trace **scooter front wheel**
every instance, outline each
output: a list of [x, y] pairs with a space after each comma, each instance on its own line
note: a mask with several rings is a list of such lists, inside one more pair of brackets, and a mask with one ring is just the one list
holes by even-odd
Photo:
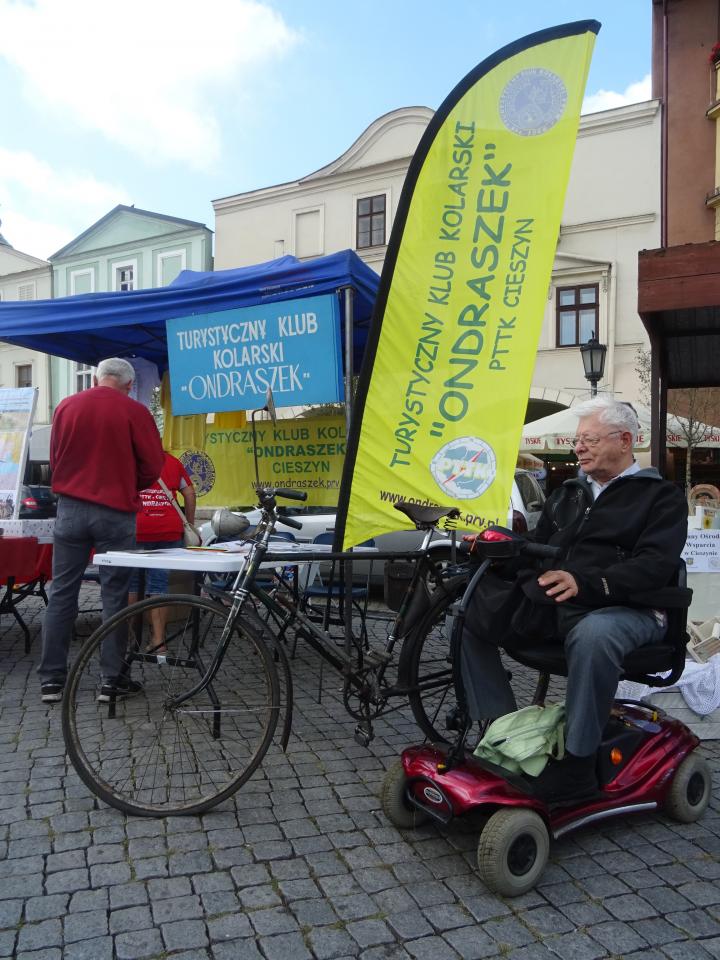
[[684, 823], [692, 823], [700, 818], [708, 805], [712, 790], [712, 779], [710, 769], [706, 761], [693, 753], [686, 757], [680, 765], [673, 779], [663, 804], [664, 811], [675, 820]]
[[519, 896], [533, 888], [545, 868], [549, 853], [549, 834], [543, 819], [534, 811], [521, 808], [505, 808], [497, 811], [491, 816], [481, 834], [478, 845], [477, 861], [480, 877], [491, 891], [509, 897]]
[[412, 829], [421, 825], [429, 819], [428, 815], [421, 810], [409, 804], [406, 798], [407, 779], [402, 762], [398, 761], [389, 768], [382, 784], [381, 797], [382, 809], [388, 819], [392, 824], [400, 829]]

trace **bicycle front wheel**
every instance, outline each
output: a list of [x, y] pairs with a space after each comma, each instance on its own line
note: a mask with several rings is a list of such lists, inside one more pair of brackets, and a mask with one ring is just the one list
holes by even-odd
[[467, 586], [467, 578], [459, 576], [442, 582], [429, 597], [427, 608], [410, 630], [401, 650], [398, 669], [400, 682], [409, 687], [409, 703], [416, 722], [426, 737], [433, 743], [447, 743], [445, 724], [446, 716], [457, 705], [453, 681], [450, 643], [453, 617], [451, 607], [462, 595]]
[[[253, 774], [271, 744], [280, 709], [280, 688], [275, 664], [264, 640], [251, 626], [240, 619], [233, 626], [216, 676], [188, 699], [176, 702], [199, 685], [222, 641], [228, 617], [227, 607], [197, 596], [175, 595], [154, 597], [138, 602], [104, 623], [83, 645], [68, 677], [62, 711], [63, 733], [68, 754], [80, 778], [103, 801], [127, 813], [153, 817], [202, 813], [229, 797]], [[153, 652], [150, 631], [151, 616], [163, 607], [167, 615], [166, 652], [160, 657]], [[108, 649], [119, 649], [125, 650], [121, 675], [112, 682], [107, 678]]]

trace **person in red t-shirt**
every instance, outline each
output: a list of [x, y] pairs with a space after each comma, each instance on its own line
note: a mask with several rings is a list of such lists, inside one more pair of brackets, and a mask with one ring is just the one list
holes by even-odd
[[[142, 507], [137, 516], [136, 540], [138, 545], [146, 549], [158, 549], [183, 546], [183, 524], [180, 516], [159, 483], [155, 482], [152, 486], [140, 492]], [[194, 524], [195, 518], [196, 496], [192, 482], [183, 465], [177, 458], [166, 452], [160, 478], [176, 501], [178, 491], [183, 496], [185, 516], [189, 523]], [[165, 631], [167, 620], [167, 607], [159, 607], [151, 611], [152, 639], [148, 651], [154, 654], [163, 654], [167, 652], [165, 642]], [[145, 596], [168, 593], [169, 573], [165, 569], [146, 569]], [[133, 603], [138, 599], [139, 575], [135, 570], [131, 581], [128, 602]]]

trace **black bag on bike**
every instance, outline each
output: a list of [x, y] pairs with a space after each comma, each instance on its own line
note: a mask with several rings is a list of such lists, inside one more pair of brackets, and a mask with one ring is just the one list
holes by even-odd
[[504, 637], [509, 631], [512, 618], [522, 596], [520, 585], [516, 579], [505, 579], [490, 570], [478, 584], [474, 592], [466, 615], [465, 626], [475, 638], [501, 645]]

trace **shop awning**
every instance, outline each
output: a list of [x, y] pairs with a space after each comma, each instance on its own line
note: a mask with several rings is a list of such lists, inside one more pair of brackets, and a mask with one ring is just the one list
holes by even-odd
[[[572, 441], [577, 431], [578, 418], [571, 407], [536, 421], [524, 424], [520, 448], [521, 452], [529, 452], [534, 454], [570, 452], [574, 449]], [[688, 422], [681, 417], [669, 416], [667, 422], [666, 447], [687, 448]], [[651, 438], [651, 414], [648, 408], [639, 404], [632, 404], [638, 415], [640, 430], [635, 446], [635, 450], [649, 450]], [[720, 447], [720, 428], [697, 423], [693, 428], [694, 447]]]

